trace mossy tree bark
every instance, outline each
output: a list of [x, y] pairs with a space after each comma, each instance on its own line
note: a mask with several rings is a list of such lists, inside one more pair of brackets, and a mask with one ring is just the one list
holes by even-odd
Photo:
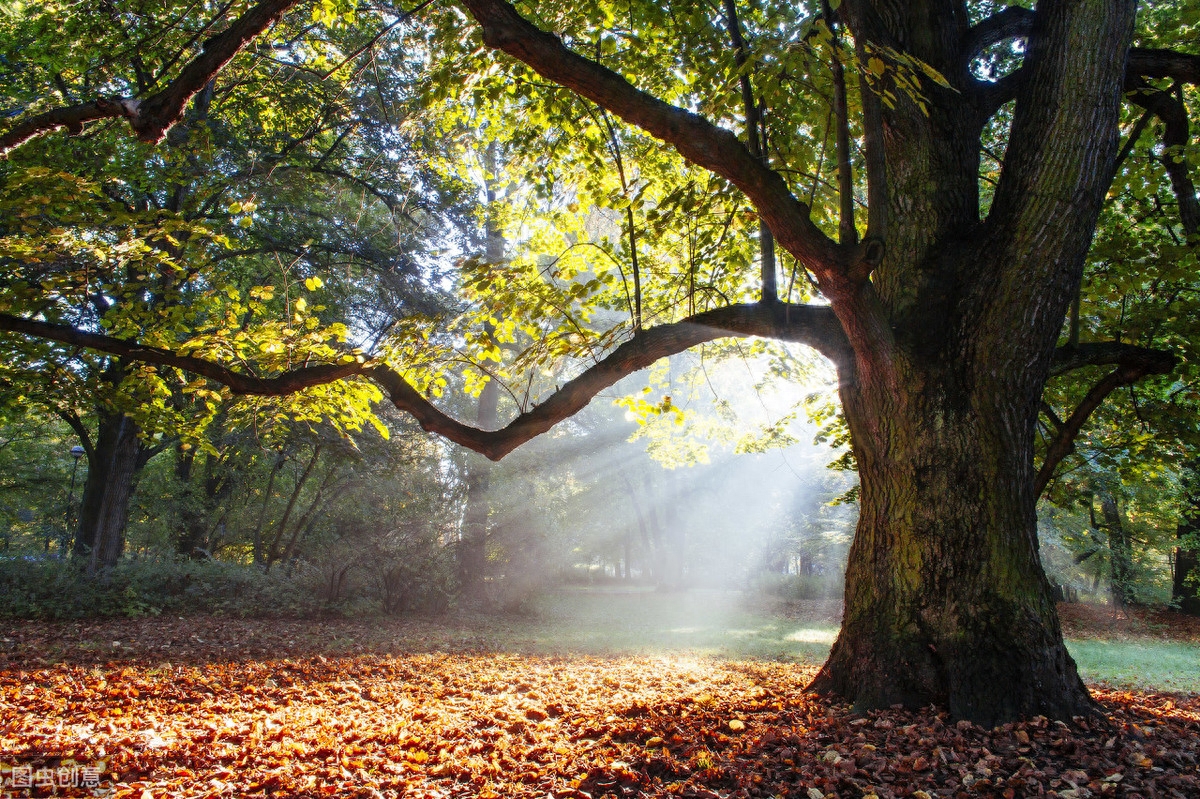
[[[1063, 643], [1048, 582], [1039, 561], [1036, 529], [1033, 445], [1039, 402], [1070, 299], [1076, 289], [1114, 159], [1124, 60], [1132, 30], [1133, 3], [1042, 2], [1028, 37], [1025, 66], [999, 86], [979, 87], [968, 77], [962, 51], [970, 32], [956, 2], [846, 4], [856, 41], [899, 45], [949, 78], [959, 91], [933, 90], [928, 116], [905, 106], [882, 114], [882, 147], [889, 193], [886, 258], [873, 275], [879, 327], [860, 333], [862, 316], [844, 320], [854, 351], [852, 375], [844, 369], [841, 393], [861, 477], [861, 517], [850, 554], [842, 631], [813, 689], [838, 693], [864, 708], [892, 705], [947, 704], [953, 715], [988, 725], [1037, 713], [1065, 719], [1095, 708]], [[981, 218], [978, 156], [981, 127], [1004, 99], [1017, 100], [1002, 174], [987, 214]]]

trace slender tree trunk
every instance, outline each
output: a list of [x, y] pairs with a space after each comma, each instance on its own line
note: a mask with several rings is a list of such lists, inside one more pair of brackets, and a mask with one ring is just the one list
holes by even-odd
[[[459, 545], [459, 575], [463, 602], [469, 606], [478, 607], [487, 603], [486, 572], [488, 534], [488, 521], [490, 513], [489, 493], [492, 464], [481, 456], [472, 453], [468, 455], [466, 502], [462, 526], [462, 538]], [[478, 407], [478, 424], [485, 429], [495, 428], [498, 407], [499, 387], [495, 380], [490, 380], [484, 387], [480, 395]]]
[[177, 525], [172, 535], [177, 554], [191, 558], [203, 557], [203, 552], [207, 551], [208, 525], [208, 513], [212, 507], [209, 481], [205, 480], [203, 495], [193, 483], [193, 474], [195, 467], [195, 450], [177, 451], [175, 470], [176, 483], [181, 487], [181, 502], [179, 508]]
[[622, 537], [623, 565], [623, 570], [622, 579], [627, 582], [632, 579], [632, 569], [631, 571], [633, 541], [632, 540], [632, 531], [627, 528]]
[[[466, 502], [458, 554], [459, 577], [463, 603], [469, 606], [479, 607], [487, 603], [486, 580], [490, 479], [492, 468], [491, 462], [471, 452], [468, 456]], [[485, 184], [488, 217], [485, 222], [485, 258], [491, 263], [500, 263], [504, 257], [505, 244], [502, 232], [495, 220], [497, 198], [494, 181], [498, 165], [497, 144], [491, 141], [484, 154]], [[477, 409], [477, 425], [486, 431], [498, 427], [499, 384], [493, 377], [484, 386], [479, 397]], [[490, 338], [493, 331], [489, 324], [487, 332]]]
[[657, 548], [651, 539], [650, 532], [637, 492], [626, 472], [622, 471], [621, 478], [626, 488], [630, 502], [635, 514], [643, 552], [643, 571], [653, 580], [657, 580], [661, 574], [657, 558]]
[[310, 478], [322, 452], [322, 447], [319, 443], [314, 448], [312, 455], [296, 482], [290, 495], [282, 516], [276, 524], [275, 532], [265, 551], [265, 568], [269, 570], [271, 566], [282, 558], [284, 552], [279, 548], [297, 502], [304, 487]]
[[253, 555], [255, 564], [265, 568], [266, 562], [266, 555], [263, 545], [263, 535], [276, 477], [282, 470], [286, 462], [286, 458], [281, 451], [276, 457], [265, 488], [262, 505], [260, 509], [259, 517], [253, 535]]
[[1130, 541], [1116, 499], [1110, 491], [1105, 490], [1100, 493], [1101, 507], [1109, 545], [1113, 604], [1119, 607], [1126, 607], [1137, 603], [1132, 587], [1132, 555]]
[[1200, 600], [1196, 585], [1188, 583], [1188, 578], [1197, 574], [1200, 563], [1196, 550], [1190, 546], [1191, 541], [1184, 542], [1186, 538], [1200, 535], [1200, 524], [1194, 519], [1177, 527], [1177, 538], [1180, 542], [1174, 551], [1172, 599], [1183, 613], [1200, 617]]

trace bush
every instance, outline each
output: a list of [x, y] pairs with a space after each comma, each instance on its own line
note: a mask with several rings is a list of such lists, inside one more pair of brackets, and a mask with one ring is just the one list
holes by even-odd
[[89, 577], [76, 561], [52, 559], [18, 558], [0, 560], [0, 617], [67, 619], [101, 616], [135, 617], [162, 613], [201, 612], [242, 616], [306, 616], [330, 610], [320, 598], [319, 586], [304, 574], [289, 576], [280, 569], [267, 573], [253, 566], [212, 561], [197, 561], [166, 557], [122, 561], [113, 570]]

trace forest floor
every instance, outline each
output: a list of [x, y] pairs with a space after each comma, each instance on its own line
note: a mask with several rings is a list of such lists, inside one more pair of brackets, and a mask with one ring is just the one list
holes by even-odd
[[[203, 617], [49, 623], [0, 621], [0, 796], [229, 796], [582, 797], [617, 796], [754, 797], [1055, 796], [1200, 797], [1200, 695], [1156, 689], [1140, 673], [1137, 680], [1087, 678], [1107, 717], [1069, 726], [1039, 718], [990, 730], [950, 719], [936, 708], [855, 714], [845, 705], [803, 694], [837, 628], [834, 603], [747, 606], [715, 592], [679, 594], [568, 592], [551, 596], [530, 616], [334, 620], [249, 620]], [[1169, 673], [1183, 682], [1200, 680], [1200, 623], [1171, 614], [1115, 613], [1105, 608], [1061, 606], [1070, 647], [1143, 648], [1147, 670], [1166, 648], [1183, 647], [1192, 660]]]

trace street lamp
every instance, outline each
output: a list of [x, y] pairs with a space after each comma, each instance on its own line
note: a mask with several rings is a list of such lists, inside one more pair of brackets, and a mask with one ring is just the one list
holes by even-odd
[[[77, 471], [80, 459], [86, 452], [85, 448], [79, 445], [76, 445], [71, 448], [70, 453], [74, 459], [69, 490], [65, 524], [66, 536], [68, 539], [71, 535], [71, 520], [73, 508], [73, 492], [76, 480]], [[66, 550], [66, 538], [62, 549]]]

